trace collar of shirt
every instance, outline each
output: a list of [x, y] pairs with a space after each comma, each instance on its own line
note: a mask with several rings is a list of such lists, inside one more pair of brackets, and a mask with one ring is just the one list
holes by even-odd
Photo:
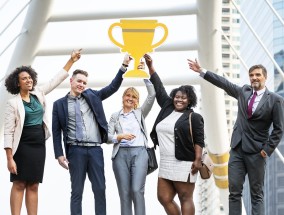
[[126, 113], [123, 112], [123, 109], [122, 109], [119, 114], [119, 115], [126, 116], [132, 113], [134, 113], [134, 110], [132, 110]]
[[69, 99], [74, 99], [74, 100], [78, 98], [79, 99], [82, 97], [81, 94], [77, 96], [74, 96], [69, 93], [68, 96]]
[[[259, 96], [263, 94], [265, 92], [266, 88], [265, 86], [263, 89], [256, 91], [257, 92], [257, 96]], [[253, 94], [255, 92], [253, 89]]]

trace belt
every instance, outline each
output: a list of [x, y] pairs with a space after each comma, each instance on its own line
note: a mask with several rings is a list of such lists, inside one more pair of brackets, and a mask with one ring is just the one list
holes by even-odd
[[83, 142], [85, 143], [77, 142], [79, 143], [75, 142], [71, 142], [73, 143], [68, 143], [67, 145], [75, 146], [90, 147], [101, 146], [101, 144], [99, 143], [87, 143]]

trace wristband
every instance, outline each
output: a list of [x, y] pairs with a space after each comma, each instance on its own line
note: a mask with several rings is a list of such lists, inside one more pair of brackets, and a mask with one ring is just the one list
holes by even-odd
[[122, 62], [122, 66], [127, 67], [128, 67], [128, 65], [123, 63]]

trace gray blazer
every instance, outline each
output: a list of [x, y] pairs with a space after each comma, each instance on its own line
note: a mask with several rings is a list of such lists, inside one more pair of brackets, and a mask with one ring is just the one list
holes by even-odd
[[[269, 157], [278, 145], [282, 137], [284, 128], [284, 101], [281, 96], [266, 89], [264, 94], [251, 118], [248, 118], [247, 110], [248, 106], [248, 101], [253, 91], [251, 85], [238, 86], [230, 82], [224, 78], [214, 73], [207, 71], [204, 77], [204, 79], [216, 86], [225, 90], [227, 94], [237, 99], [238, 101], [238, 112], [236, 122], [234, 126], [231, 141], [231, 148], [235, 148], [241, 142], [243, 151], [249, 153], [259, 153], [263, 149]], [[271, 132], [270, 131], [271, 124], [273, 126]]]
[[[154, 103], [156, 94], [155, 91], [154, 87], [151, 83], [151, 85], [146, 85], [148, 93], [147, 97], [142, 106], [141, 107], [134, 110], [134, 114], [137, 120], [144, 135], [144, 145], [148, 147], [147, 129], [146, 131], [145, 120], [146, 116], [147, 116], [151, 109]], [[110, 121], [108, 125], [108, 142], [106, 143], [113, 143], [112, 140], [115, 133], [118, 134], [123, 133], [122, 127], [120, 122], [119, 119], [119, 114], [121, 110], [117, 112], [116, 112], [111, 115]], [[112, 159], [114, 159], [119, 149], [120, 145], [120, 143], [115, 143], [113, 146]]]

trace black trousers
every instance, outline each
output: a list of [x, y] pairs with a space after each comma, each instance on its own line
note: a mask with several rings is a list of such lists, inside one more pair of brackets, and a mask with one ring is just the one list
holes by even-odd
[[247, 213], [253, 215], [264, 215], [264, 205], [263, 198], [264, 194], [263, 191], [265, 171], [266, 163], [266, 159], [261, 156], [260, 152], [255, 154], [247, 153], [242, 150], [241, 143], [235, 148], [230, 150], [230, 155], [228, 172], [229, 178], [229, 215], [242, 215], [242, 199], [243, 185], [245, 181], [245, 176], [248, 175], [250, 188], [252, 211]]

